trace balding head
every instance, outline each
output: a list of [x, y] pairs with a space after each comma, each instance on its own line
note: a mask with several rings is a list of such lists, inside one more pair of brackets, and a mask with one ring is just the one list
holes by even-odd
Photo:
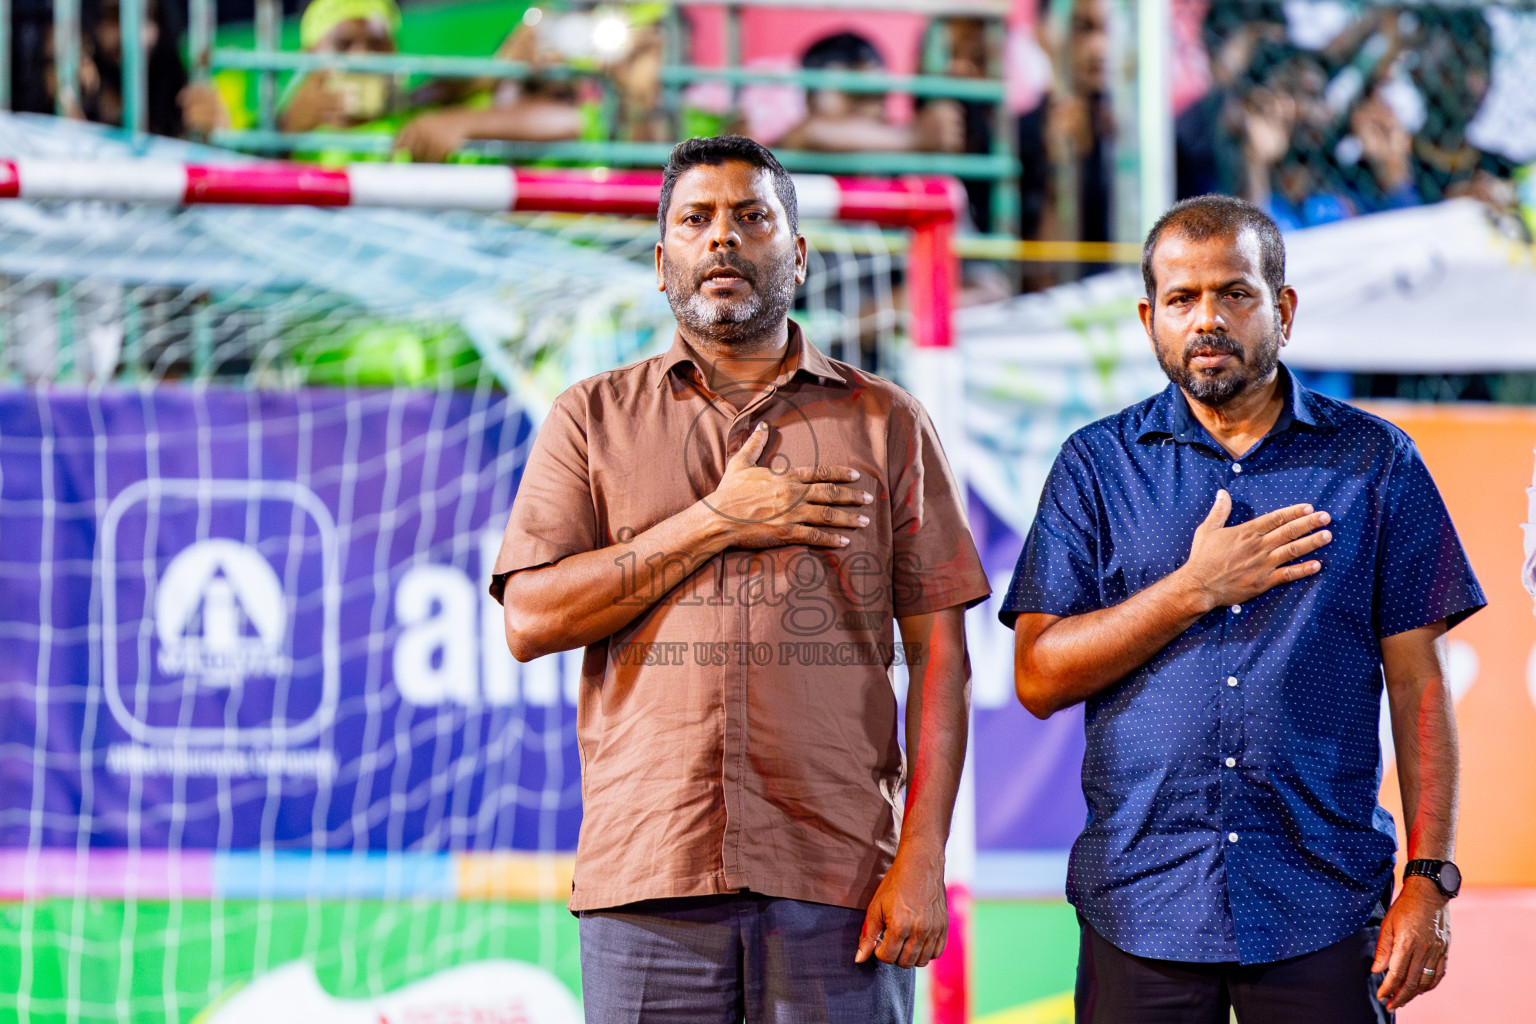
[[1257, 245], [1260, 271], [1273, 303], [1285, 285], [1285, 250], [1282, 236], [1274, 221], [1258, 207], [1244, 200], [1226, 195], [1209, 194], [1178, 202], [1159, 218], [1148, 234], [1142, 250], [1141, 267], [1147, 297], [1156, 303], [1157, 285], [1153, 262], [1157, 245], [1164, 235], [1177, 235], [1197, 243], [1220, 238], [1231, 239], [1234, 245], [1242, 244], [1244, 233], [1251, 233]]

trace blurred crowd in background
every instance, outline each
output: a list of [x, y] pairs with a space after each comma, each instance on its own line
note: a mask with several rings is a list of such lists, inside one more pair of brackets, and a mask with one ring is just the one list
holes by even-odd
[[[665, 142], [695, 134], [740, 131], [778, 148], [828, 152], [993, 152], [1002, 124], [1019, 161], [1017, 223], [995, 224], [989, 180], [969, 181], [972, 228], [1036, 239], [1127, 241], [1115, 215], [1136, 106], [1124, 90], [1134, 79], [1134, 30], [1121, 0], [1015, 0], [1001, 48], [981, 19], [947, 18], [938, 22], [946, 76], [1003, 78], [1008, 85], [1006, 118], [988, 104], [803, 89], [792, 84], [695, 82], [668, 103], [660, 81], [664, 3], [594, 4], [576, 1], [528, 8], [493, 52], [531, 65], [537, 73], [523, 81], [459, 79], [406, 83], [400, 77], [332, 71], [284, 77], [276, 126], [286, 132], [366, 132], [391, 135], [395, 160], [483, 160], [464, 147], [476, 139], [545, 142], [572, 139]], [[1536, 11], [1529, 6], [1346, 3], [1338, 0], [1173, 0], [1172, 80], [1179, 197], [1220, 190], [1262, 204], [1287, 229], [1466, 195], [1476, 197], [1518, 222], [1522, 204], [1530, 231], [1536, 159]], [[223, 71], [205, 84], [190, 84], [185, 55], [186, 0], [147, 0], [148, 121], [151, 132], [200, 138], [254, 124], [253, 74]], [[299, 44], [309, 52], [393, 53], [402, 19], [394, 0], [285, 0], [285, 13], [300, 18]], [[81, 0], [80, 84], [64, 113], [109, 124], [122, 121], [122, 55], [117, 0]], [[873, 15], [849, 15], [848, 24], [767, 62], [812, 69], [912, 72], [921, 55], [897, 52]], [[12, 95], [15, 109], [51, 113], [59, 105], [50, 2], [13, 0]], [[253, 0], [219, 0], [217, 17], [226, 24], [251, 19]], [[297, 144], [292, 157], [327, 157]]]

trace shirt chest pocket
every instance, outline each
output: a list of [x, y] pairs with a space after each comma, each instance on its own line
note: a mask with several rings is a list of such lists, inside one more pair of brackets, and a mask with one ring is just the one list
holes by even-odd
[[642, 464], [642, 467], [625, 467], [623, 472], [610, 471], [600, 476], [594, 474], [592, 485], [593, 502], [600, 546], [629, 542], [634, 537], [706, 497], [713, 488], [697, 473], [690, 474]]
[[1184, 526], [1167, 520], [1141, 528], [1123, 529], [1102, 535], [1109, 540], [1101, 545], [1101, 597], [1105, 607], [1114, 606], [1171, 574], [1187, 561], [1194, 532], [1194, 525]]

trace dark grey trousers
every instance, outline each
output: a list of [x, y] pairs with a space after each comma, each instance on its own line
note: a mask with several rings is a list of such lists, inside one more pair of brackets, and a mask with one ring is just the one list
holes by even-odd
[[649, 901], [608, 910], [579, 913], [583, 998], [586, 1024], [844, 1024], [911, 1024], [915, 972], [871, 959], [858, 966], [854, 962], [864, 911], [743, 892], [722, 896]]

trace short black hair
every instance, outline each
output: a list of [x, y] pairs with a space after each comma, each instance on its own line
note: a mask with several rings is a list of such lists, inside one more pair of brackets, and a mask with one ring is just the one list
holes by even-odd
[[1159, 218], [1149, 232], [1142, 249], [1141, 269], [1147, 296], [1155, 305], [1156, 293], [1153, 259], [1157, 244], [1165, 231], [1198, 242], [1219, 238], [1235, 239], [1245, 230], [1252, 230], [1259, 240], [1261, 273], [1275, 303], [1285, 284], [1285, 249], [1282, 235], [1274, 221], [1262, 209], [1243, 199], [1221, 194], [1206, 194], [1177, 202]]
[[1251, 25], [1260, 24], [1286, 26], [1288, 22], [1282, 0], [1217, 0], [1210, 4], [1202, 21], [1202, 33], [1209, 53], [1214, 56], [1217, 50], [1238, 31]]
[[796, 191], [792, 178], [770, 151], [752, 139], [737, 134], [712, 137], [695, 137], [677, 144], [672, 150], [664, 173], [658, 208], [658, 224], [661, 235], [665, 235], [671, 197], [677, 180], [685, 171], [698, 166], [716, 166], [733, 161], [745, 162], [767, 172], [772, 179], [774, 190], [784, 209], [792, 233], [798, 233], [798, 209]]
[[809, 69], [843, 68], [852, 69], [867, 67], [885, 68], [885, 63], [878, 50], [866, 37], [850, 32], [842, 32], [821, 39], [808, 48], [801, 59], [802, 67]]

